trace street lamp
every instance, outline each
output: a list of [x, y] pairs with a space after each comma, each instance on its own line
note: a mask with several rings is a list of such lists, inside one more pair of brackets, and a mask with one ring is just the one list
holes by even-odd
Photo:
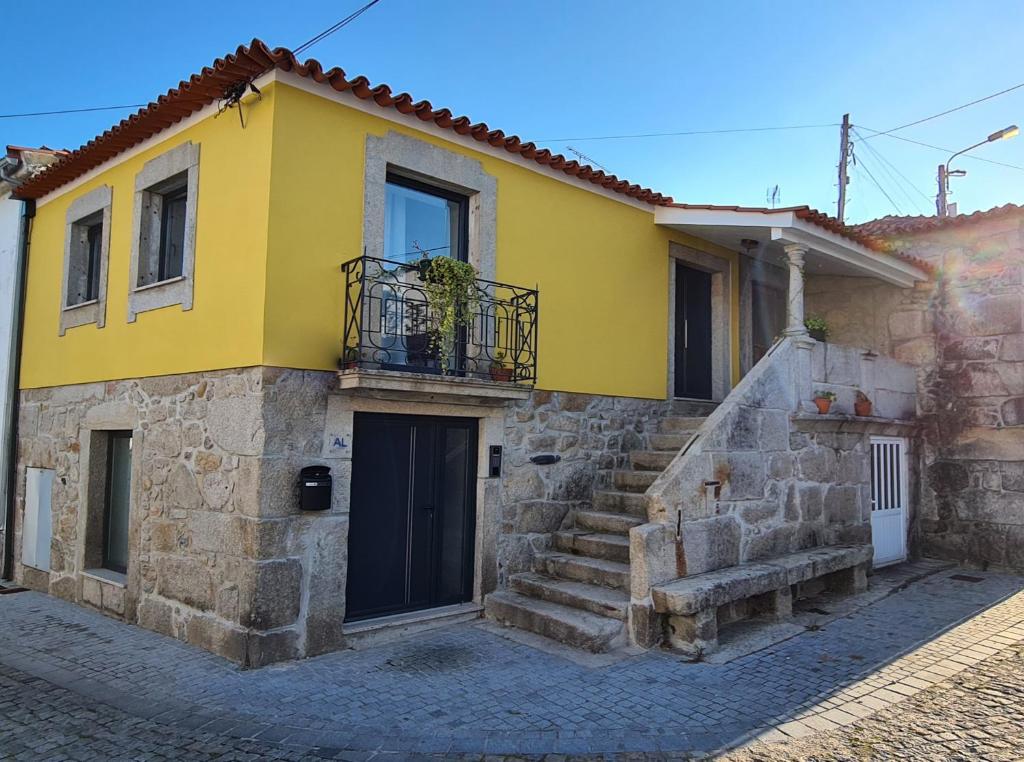
[[949, 167], [953, 159], [985, 144], [1014, 137], [1019, 133], [1018, 125], [1011, 125], [989, 135], [985, 140], [952, 154], [945, 164], [938, 166], [938, 193], [936, 199], [937, 214], [941, 217], [949, 216], [949, 208], [947, 202], [947, 198], [949, 191], [949, 177], [962, 177], [966, 175], [966, 170], [950, 170]]

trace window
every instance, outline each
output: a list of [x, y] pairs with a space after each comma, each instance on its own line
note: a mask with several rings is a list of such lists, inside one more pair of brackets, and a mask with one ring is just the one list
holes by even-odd
[[73, 224], [69, 268], [69, 280], [66, 305], [70, 307], [97, 300], [99, 291], [101, 250], [103, 238], [103, 212], [97, 212]]
[[126, 573], [128, 558], [128, 530], [130, 497], [132, 434], [129, 430], [108, 433], [106, 465], [107, 469], [104, 503], [102, 567], [122, 574]]
[[384, 242], [384, 258], [404, 263], [413, 261], [422, 257], [451, 256], [466, 262], [467, 256], [468, 205], [466, 196], [436, 188], [398, 175], [388, 174], [385, 191]]
[[185, 237], [185, 223], [187, 199], [187, 174], [183, 173], [146, 192], [143, 213], [149, 224], [143, 226], [140, 253], [141, 260], [137, 278], [137, 286], [146, 286], [181, 277], [183, 273]]
[[107, 264], [109, 249], [112, 192], [110, 186], [100, 186], [74, 200], [66, 211], [66, 233], [60, 321], [60, 334], [63, 335], [68, 328], [93, 323], [100, 327], [104, 326]]
[[129, 295], [128, 320], [134, 323], [138, 313], [179, 304], [184, 311], [192, 308], [198, 184], [199, 146], [188, 141], [147, 162], [136, 176], [132, 247], [131, 278], [132, 289]]

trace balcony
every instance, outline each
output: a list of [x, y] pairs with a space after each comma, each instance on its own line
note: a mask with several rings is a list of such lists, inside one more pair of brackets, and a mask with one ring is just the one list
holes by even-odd
[[395, 390], [412, 380], [407, 374], [418, 374], [418, 379], [427, 384], [458, 382], [468, 389], [479, 389], [482, 384], [527, 390], [536, 382], [538, 290], [481, 279], [475, 281], [467, 319], [461, 320], [453, 341], [444, 346], [441, 322], [443, 315], [427, 296], [428, 259], [409, 263], [364, 256], [341, 265], [345, 280], [343, 351], [340, 364], [342, 388], [360, 385], [355, 379], [371, 374], [378, 379], [392, 378]]

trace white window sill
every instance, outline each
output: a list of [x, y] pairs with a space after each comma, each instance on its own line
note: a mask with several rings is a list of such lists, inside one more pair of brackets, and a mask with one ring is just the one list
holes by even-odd
[[135, 287], [134, 292], [138, 293], [139, 292], [155, 289], [165, 286], [181, 282], [186, 280], [186, 276], [178, 276], [173, 278], [167, 279], [153, 283]]
[[99, 299], [90, 300], [66, 306], [63, 309], [64, 312], [72, 312], [79, 309], [95, 305], [99, 303]]
[[111, 584], [125, 589], [127, 579], [126, 575], [112, 570], [100, 568], [88, 569], [82, 571], [82, 575], [95, 579], [106, 584]]

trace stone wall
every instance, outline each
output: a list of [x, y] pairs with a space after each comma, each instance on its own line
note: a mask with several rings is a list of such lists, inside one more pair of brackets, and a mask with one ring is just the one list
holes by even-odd
[[[478, 475], [476, 601], [532, 562], [532, 555], [576, 508], [589, 504], [594, 486], [608, 485], [610, 470], [625, 465], [630, 450], [648, 446], [646, 436], [672, 403], [536, 391], [520, 402], [439, 400], [435, 394], [404, 393], [394, 400], [337, 388], [335, 373], [255, 368], [24, 391], [20, 413], [16, 578], [24, 584], [191, 643], [251, 666], [331, 651], [349, 645], [344, 628], [353, 412], [357, 411], [477, 417], [481, 421]], [[97, 568], [105, 484], [105, 431], [133, 431], [133, 463], [128, 575], [123, 577]], [[56, 478], [52, 504], [53, 537], [49, 572], [22, 565], [20, 556], [26, 467], [54, 469]], [[304, 514], [298, 510], [296, 484], [302, 466], [329, 465], [335, 481], [331, 511]], [[505, 447], [503, 477], [487, 477], [487, 447], [497, 444]], [[557, 455], [557, 463], [538, 466], [529, 459], [538, 454]]]
[[[588, 508], [594, 489], [610, 488], [612, 470], [627, 467], [629, 451], [649, 449], [648, 434], [656, 431], [657, 420], [669, 413], [672, 402], [543, 391], [534, 391], [530, 398], [510, 406], [505, 417], [505, 458], [502, 482], [502, 523], [498, 557], [499, 585], [504, 586], [509, 575], [530, 570], [534, 553], [548, 549], [553, 531], [572, 524], [572, 511]], [[559, 457], [558, 463], [538, 466], [529, 459], [540, 454]]]
[[808, 339], [785, 339], [760, 361], [702, 426], [694, 440], [682, 451], [646, 493], [649, 523], [631, 530], [631, 619], [634, 640], [642, 644], [655, 643], [660, 635], [650, 597], [651, 586], [679, 578], [820, 546], [870, 542], [870, 434], [907, 434], [906, 425], [838, 415], [824, 417], [808, 411], [813, 387], [824, 384], [852, 403], [854, 389], [866, 389], [871, 397], [882, 386], [894, 396], [885, 398], [893, 418], [912, 418], [915, 405], [915, 370], [889, 359], [877, 368], [877, 358], [863, 350], [818, 343]]
[[1024, 211], [1009, 209], [986, 220], [891, 238], [891, 244], [898, 250], [927, 261], [937, 270], [934, 282], [903, 290], [866, 280], [815, 276], [807, 280], [807, 310], [828, 320], [834, 342], [859, 343], [918, 367], [921, 432], [916, 468], [922, 477], [918, 519], [911, 534], [914, 552], [951, 559], [963, 564], [1024, 570], [1024, 442]]

